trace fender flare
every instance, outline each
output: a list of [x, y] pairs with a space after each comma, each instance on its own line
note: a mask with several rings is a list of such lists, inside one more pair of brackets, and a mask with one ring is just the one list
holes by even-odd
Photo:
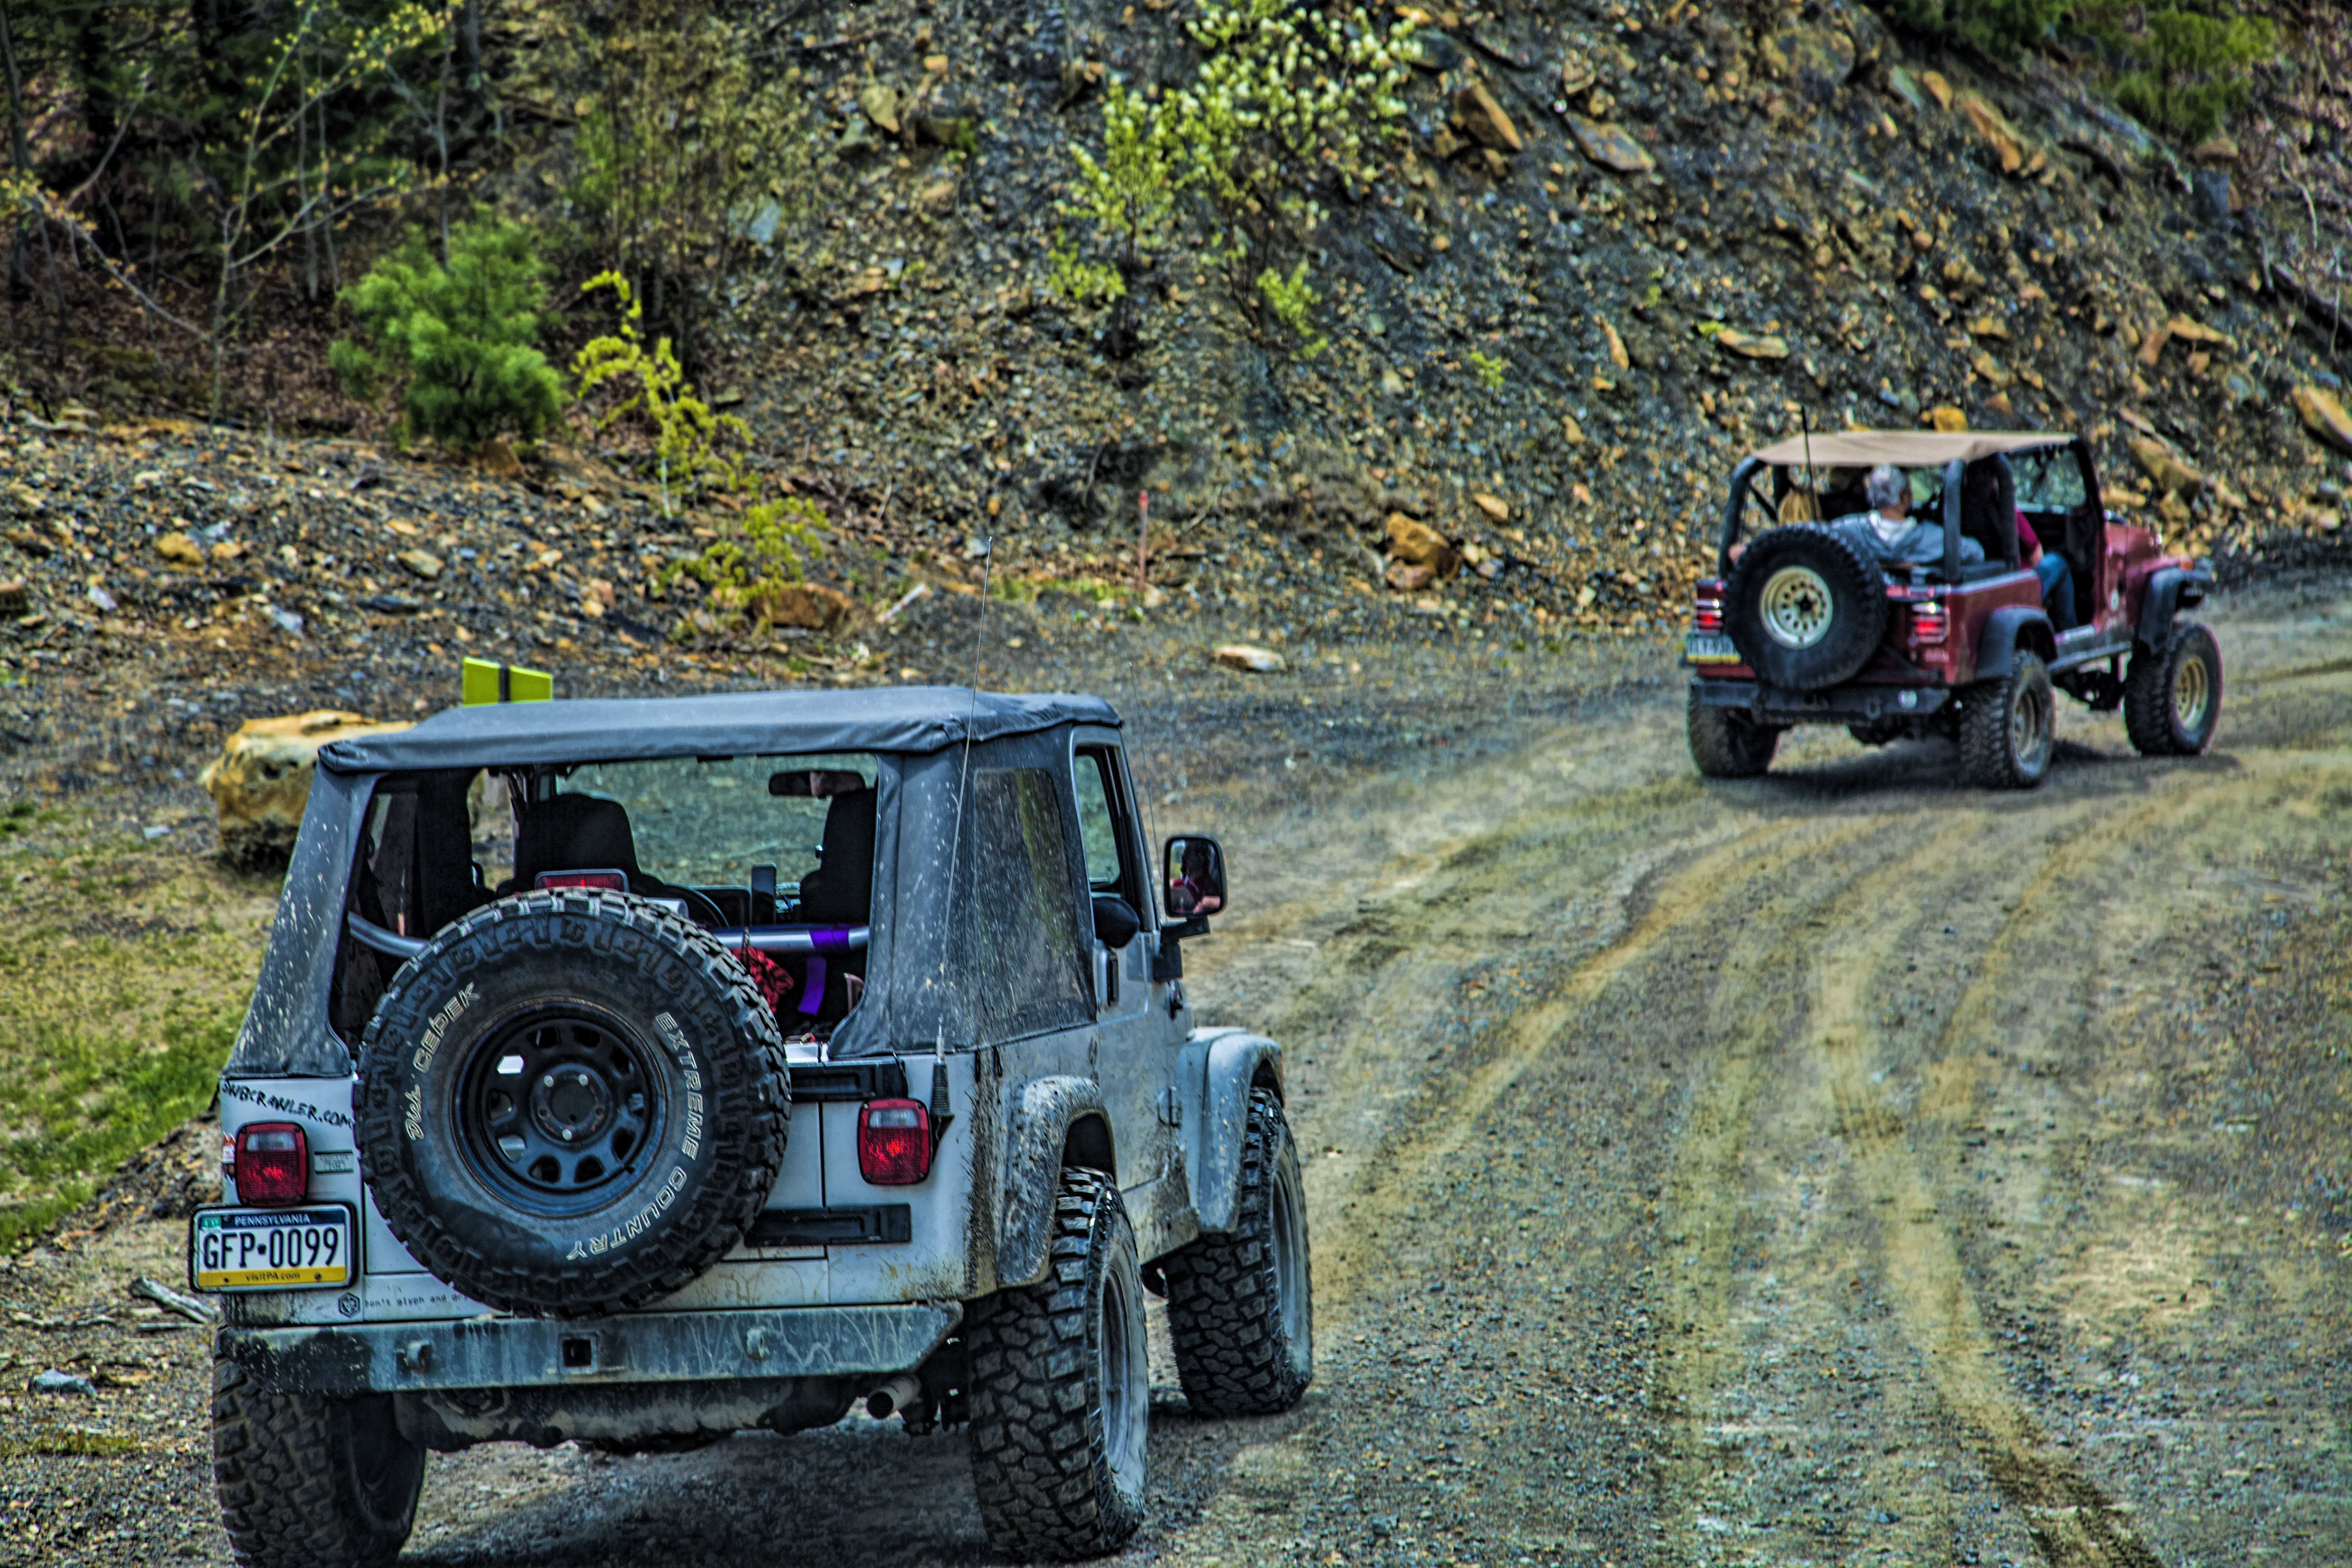
[[2021, 644], [2048, 661], [2055, 658], [2055, 637], [2046, 613], [2038, 606], [2009, 605], [1995, 609], [1987, 619], [1978, 647], [1978, 657], [1972, 679], [1979, 680], [2005, 678], [2010, 674], [2014, 652]]
[[2174, 618], [2179, 609], [2201, 604], [2213, 580], [2210, 573], [2194, 568], [2169, 566], [2152, 572], [2146, 584], [2134, 635], [2137, 652], [2153, 654], [2166, 646]]
[[1199, 1155], [1189, 1174], [1200, 1229], [1206, 1234], [1230, 1232], [1236, 1221], [1243, 1151], [1252, 1089], [1263, 1085], [1282, 1099], [1281, 1046], [1270, 1039], [1238, 1030], [1202, 1031], [1196, 1037], [1207, 1037], [1200, 1130], [1193, 1142]]
[[1097, 1127], [1104, 1154], [1111, 1150], [1110, 1121], [1098, 1082], [1072, 1075], [1050, 1075], [1024, 1080], [1012, 1092], [1005, 1132], [1002, 1193], [996, 1224], [995, 1268], [999, 1289], [1035, 1283], [1046, 1271], [1056, 1194], [1073, 1129], [1091, 1121]]

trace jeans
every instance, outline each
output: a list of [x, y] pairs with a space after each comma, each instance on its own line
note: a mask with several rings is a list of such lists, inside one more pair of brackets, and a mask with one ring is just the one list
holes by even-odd
[[2041, 584], [2044, 605], [2054, 631], [2063, 633], [2075, 626], [2074, 588], [2070, 565], [2066, 557], [2046, 550], [2033, 567]]

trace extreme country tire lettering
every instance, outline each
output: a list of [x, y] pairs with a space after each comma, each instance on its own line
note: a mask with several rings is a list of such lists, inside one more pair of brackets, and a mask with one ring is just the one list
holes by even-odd
[[2150, 655], [2135, 655], [2126, 676], [2123, 710], [2127, 736], [2135, 750], [2144, 755], [2197, 755], [2208, 749], [2216, 728], [2222, 688], [2220, 653], [2210, 631], [2196, 622], [2177, 622], [2162, 647]]
[[241, 1366], [216, 1360], [212, 1412], [215, 1486], [236, 1562], [256, 1568], [368, 1568], [393, 1562], [411, 1531], [425, 1470], [425, 1451], [399, 1434], [390, 1395], [350, 1397], [260, 1392]]
[[1769, 531], [1751, 543], [1734, 565], [1726, 585], [1725, 625], [1736, 648], [1765, 685], [1810, 692], [1837, 685], [1858, 672], [1880, 645], [1890, 617], [1882, 569], [1837, 529], [1818, 525], [1790, 525]]
[[635, 1309], [684, 1287], [740, 1243], [780, 1170], [790, 1103], [782, 1046], [773, 1018], [742, 965], [703, 930], [647, 900], [600, 890], [560, 889], [501, 899], [447, 928], [394, 976], [363, 1037], [354, 1110], [364, 1172], [385, 1222], [426, 1269], [474, 1300], [515, 1313], [579, 1319]]
[[1705, 704], [1695, 689], [1689, 695], [1686, 717], [1686, 739], [1696, 766], [1704, 776], [1716, 779], [1745, 778], [1763, 773], [1769, 766], [1781, 730], [1758, 723], [1734, 710]]
[[1297, 1154], [1279, 1100], [1261, 1089], [1251, 1094], [1235, 1226], [1230, 1234], [1202, 1237], [1165, 1258], [1168, 1317], [1179, 1373], [1189, 1402], [1195, 1413], [1220, 1417], [1276, 1414], [1297, 1405], [1312, 1379], [1311, 1281], [1302, 1185]]
[[1055, 1206], [1048, 1272], [1038, 1284], [1003, 1290], [974, 1304], [966, 1333], [970, 1362], [969, 1402], [975, 1492], [992, 1552], [1011, 1559], [1096, 1557], [1118, 1548], [1138, 1530], [1144, 1517], [1149, 1385], [1138, 1248], [1114, 1181], [1098, 1172], [1074, 1167], [1064, 1172]]

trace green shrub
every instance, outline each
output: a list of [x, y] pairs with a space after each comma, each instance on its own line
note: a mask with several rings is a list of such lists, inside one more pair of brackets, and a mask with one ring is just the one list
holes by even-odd
[[450, 230], [447, 266], [436, 258], [425, 237], [415, 231], [341, 296], [366, 342], [339, 340], [331, 346], [331, 363], [348, 389], [364, 397], [387, 382], [397, 388], [407, 437], [425, 437], [460, 451], [478, 449], [509, 430], [528, 438], [549, 426], [562, 410], [562, 381], [534, 344], [545, 300], [544, 272], [529, 230], [485, 215]]
[[1901, 27], [1944, 41], [1958, 43], [2000, 60], [2014, 62], [2037, 47], [2071, 7], [2067, 0], [1885, 0], [1881, 8]]
[[[775, 618], [774, 596], [803, 580], [806, 557], [822, 552], [822, 535], [827, 521], [821, 508], [802, 497], [789, 496], [747, 508], [739, 521], [694, 557], [665, 566], [654, 580], [656, 596], [664, 596], [683, 576], [704, 585], [714, 623], [723, 627]], [[698, 627], [683, 618], [672, 631], [673, 641], [688, 641]]]
[[2226, 118], [2242, 107], [2252, 88], [2247, 68], [2276, 56], [2279, 42], [2273, 24], [2267, 19], [2243, 17], [2223, 7], [2209, 12], [2185, 7], [2170, 7], [2144, 14], [2142, 29], [2119, 39], [2133, 66], [2116, 79], [2113, 91], [2117, 104], [2151, 129], [2192, 143], [2214, 134]]
[[583, 284], [583, 292], [610, 287], [625, 310], [618, 335], [594, 338], [581, 349], [572, 364], [583, 400], [609, 381], [635, 389], [598, 418], [600, 430], [632, 414], [641, 415], [653, 427], [656, 439], [656, 471], [665, 519], [674, 514], [674, 503], [707, 489], [735, 491], [751, 488], [741, 469], [719, 446], [723, 439], [749, 443], [750, 427], [735, 416], [714, 413], [694, 391], [667, 336], [656, 337], [649, 352], [639, 330], [644, 306], [624, 277], [609, 270]]

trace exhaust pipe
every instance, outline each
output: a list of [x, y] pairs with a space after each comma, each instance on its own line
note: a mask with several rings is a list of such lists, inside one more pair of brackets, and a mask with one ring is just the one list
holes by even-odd
[[902, 1373], [888, 1380], [868, 1396], [865, 1406], [869, 1416], [878, 1420], [917, 1405], [921, 1398], [921, 1381], [912, 1373]]

